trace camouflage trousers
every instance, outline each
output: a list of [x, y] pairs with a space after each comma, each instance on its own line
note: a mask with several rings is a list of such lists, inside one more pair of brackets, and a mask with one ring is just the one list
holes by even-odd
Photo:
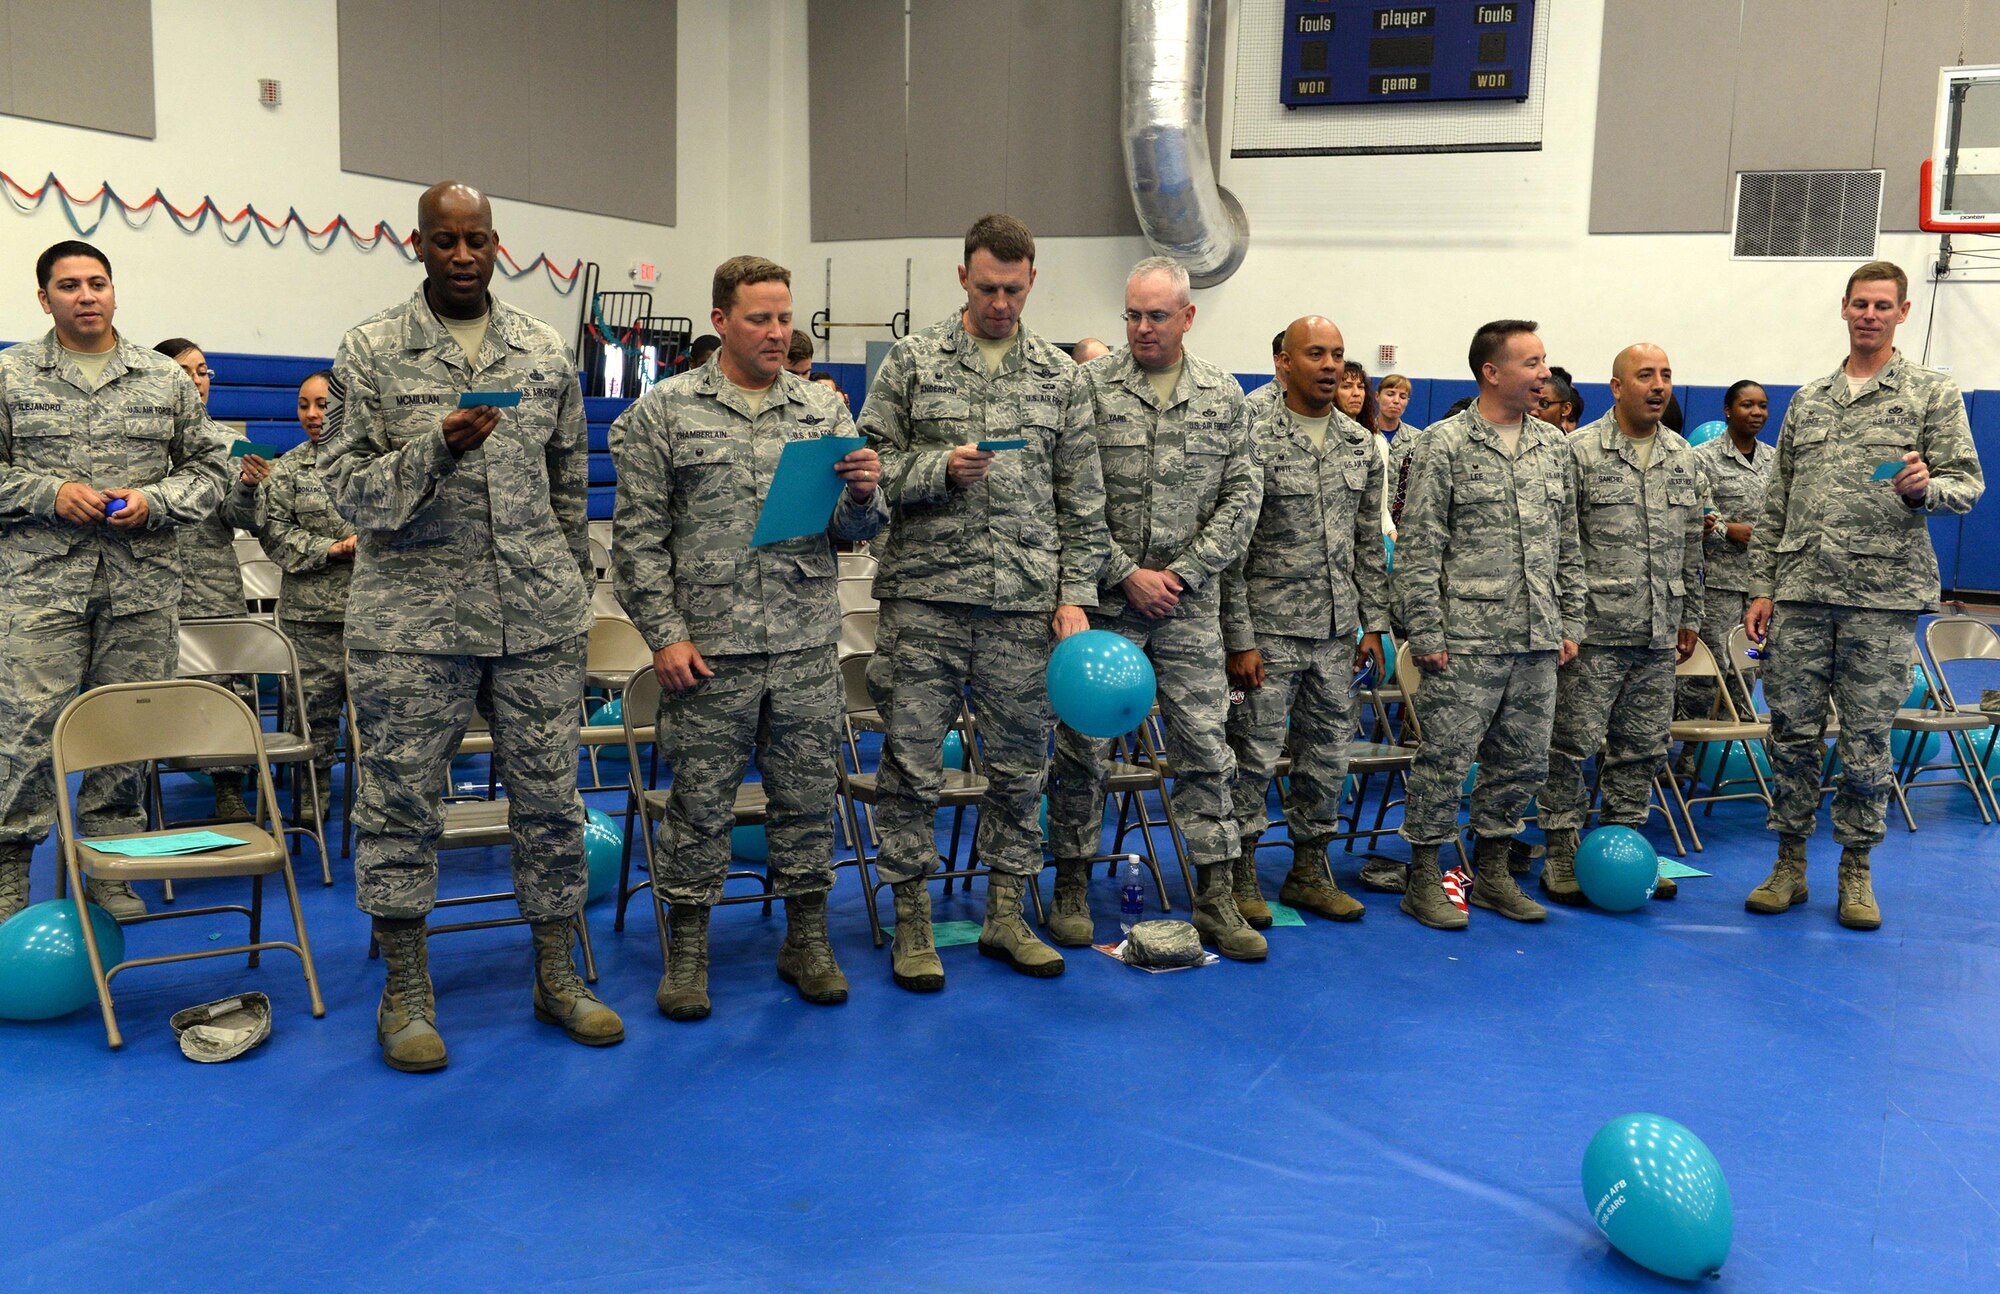
[[1646, 821], [1654, 780], [1666, 763], [1675, 701], [1675, 649], [1634, 646], [1586, 646], [1559, 672], [1546, 782], [1540, 797], [1539, 824], [1546, 829], [1581, 829], [1588, 809], [1589, 795], [1583, 772], [1583, 762], [1603, 748], [1598, 768], [1602, 824], [1641, 828]]
[[584, 808], [577, 787], [578, 734], [586, 639], [581, 635], [528, 652], [498, 658], [355, 650], [348, 665], [358, 731], [360, 788], [355, 807], [357, 906], [373, 916], [397, 919], [424, 918], [435, 904], [438, 872], [436, 846], [443, 824], [441, 798], [450, 765], [476, 708], [492, 730], [494, 775], [506, 786], [515, 891], [522, 915], [533, 922], [573, 917], [581, 908], [588, 886], [582, 835]]
[[[1171, 795], [1174, 813], [1185, 837], [1191, 865], [1232, 861], [1240, 851], [1229, 796], [1236, 769], [1225, 728], [1229, 707], [1219, 618], [1212, 610], [1208, 615], [1154, 620], [1128, 609], [1116, 615], [1090, 614], [1091, 628], [1113, 631], [1142, 647], [1153, 664], [1165, 734], [1165, 751], [1173, 772]], [[1110, 741], [1089, 738], [1064, 725], [1058, 727], [1050, 797], [1051, 850], [1060, 859], [1084, 859], [1103, 852], [1103, 812]]]
[[1831, 808], [1835, 841], [1866, 848], [1881, 842], [1893, 771], [1889, 735], [1897, 712], [1908, 693], [1916, 613], [1797, 602], [1779, 602], [1768, 630], [1763, 684], [1771, 720], [1770, 754], [1775, 778], [1768, 828], [1781, 834], [1807, 836], [1815, 830], [1825, 749], [1823, 735], [1831, 700], [1840, 717], [1836, 751], [1841, 768]]
[[1338, 809], [1356, 725], [1352, 678], [1353, 643], [1345, 639], [1308, 639], [1258, 633], [1255, 641], [1265, 672], [1264, 686], [1246, 692], [1242, 701], [1230, 707], [1226, 731], [1238, 765], [1232, 800], [1237, 831], [1244, 840], [1262, 836], [1267, 824], [1265, 797], [1282, 753], [1289, 751], [1291, 763], [1283, 809], [1290, 839], [1297, 845], [1324, 844], [1340, 831]]
[[1557, 652], [1551, 650], [1495, 655], [1451, 654], [1445, 673], [1423, 675], [1413, 702], [1423, 740], [1409, 776], [1402, 836], [1412, 844], [1434, 845], [1452, 842], [1457, 832], [1457, 813], [1462, 784], [1475, 758], [1480, 768], [1472, 798], [1471, 825], [1480, 838], [1510, 837], [1523, 829], [1525, 808], [1543, 786], [1548, 770], [1548, 751], [1557, 693]]
[[664, 817], [657, 830], [654, 879], [662, 900], [676, 904], [712, 905], [721, 898], [729, 861], [734, 798], [753, 753], [768, 803], [769, 878], [774, 891], [786, 897], [830, 889], [834, 877], [832, 812], [838, 789], [834, 763], [843, 696], [834, 646], [790, 652], [706, 657], [714, 675], [684, 693], [663, 692], [656, 733], [662, 759], [674, 772]]
[[[1749, 599], [1746, 592], [1708, 587], [1705, 591], [1699, 635], [1715, 657], [1717, 666], [1725, 682], [1731, 679], [1730, 666], [1725, 656], [1728, 631], [1742, 623]], [[1679, 681], [1676, 714], [1682, 718], [1708, 718], [1715, 712], [1717, 685], [1711, 680], [1690, 678]], [[1732, 683], [1730, 694], [1740, 716], [1748, 717], [1752, 712], [1751, 697]]]
[[303, 688], [302, 711], [312, 736], [314, 769], [322, 776], [333, 767], [338, 743], [341, 714], [347, 697], [344, 670], [344, 623], [286, 619], [281, 622], [282, 630], [293, 643], [299, 662]]
[[[171, 679], [178, 658], [177, 617], [172, 607], [121, 615], [112, 612], [106, 574], [100, 563], [85, 611], [71, 612], [27, 603], [16, 596], [0, 606], [0, 860], [24, 860], [49, 833], [56, 817], [50, 740], [59, 711], [81, 691], [108, 684]], [[143, 764], [101, 767], [84, 774], [77, 802], [78, 830], [86, 837], [145, 829]]]
[[890, 882], [917, 879], [938, 867], [934, 812], [943, 785], [942, 742], [966, 702], [967, 689], [978, 722], [980, 767], [989, 784], [979, 804], [977, 845], [982, 862], [999, 872], [1033, 876], [1043, 865], [1039, 819], [1053, 716], [1044, 679], [1051, 639], [1049, 618], [1037, 612], [997, 612], [985, 607], [910, 599], [891, 599], [881, 603], [876, 652], [869, 664], [866, 683], [885, 724], [875, 817], [882, 844], [877, 869]]

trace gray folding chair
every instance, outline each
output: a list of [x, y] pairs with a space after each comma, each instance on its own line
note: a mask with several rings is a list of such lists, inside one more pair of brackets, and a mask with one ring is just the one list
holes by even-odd
[[276, 563], [266, 559], [242, 561], [239, 565], [248, 613], [270, 618], [275, 622], [284, 572]]
[[[1948, 666], [1970, 661], [2000, 661], [2000, 635], [1991, 623], [1970, 616], [1954, 615], [1939, 617], [1926, 623], [1922, 637], [1923, 650], [1929, 657], [1929, 667], [1924, 672], [1949, 713], [1963, 718], [1978, 717], [1989, 726], [2000, 726], [2000, 713], [1989, 712], [1980, 706], [1960, 703], [1953, 691]], [[1981, 730], [1975, 727], [1968, 729], [1964, 747], [1971, 757], [1966, 771], [1978, 784], [2000, 819], [2000, 800], [1988, 765], [1992, 742], [2000, 737], [1988, 737], [1988, 756], [1981, 758], [1969, 734]]]
[[[311, 838], [321, 852], [323, 885], [333, 884], [325, 827], [328, 806], [321, 803], [316, 779], [312, 773], [313, 743], [305, 708], [302, 677], [293, 644], [268, 618], [247, 617], [232, 619], [187, 620], [180, 623], [177, 675], [183, 678], [233, 677], [249, 680], [253, 689], [267, 676], [281, 682], [278, 728], [263, 735], [264, 748], [269, 764], [287, 770], [295, 820], [303, 803], [310, 811], [304, 824], [283, 826], [286, 836]], [[181, 772], [205, 771], [232, 766], [228, 762], [191, 758], [153, 765], [151, 774], [154, 802], [159, 808], [161, 827], [167, 826], [160, 789], [160, 768]]]
[[[614, 788], [604, 782], [598, 756], [600, 748], [625, 745], [623, 729], [618, 726], [589, 724], [589, 694], [607, 698], [619, 695], [635, 670], [650, 669], [653, 655], [640, 631], [627, 618], [598, 616], [589, 632], [586, 650], [586, 671], [580, 742], [591, 771], [591, 785], [581, 788], [589, 792]], [[642, 741], [651, 745], [650, 724]]]
[[[74, 899], [109, 1046], [123, 1046], [109, 984], [116, 975], [131, 968], [243, 953], [254, 969], [264, 949], [285, 949], [300, 957], [315, 1019], [325, 1012], [272, 785], [261, 729], [253, 712], [226, 689], [197, 679], [111, 685], [93, 689], [69, 702], [57, 718], [50, 745], [57, 796], [57, 845], [63, 868], [61, 887]], [[111, 765], [170, 760], [214, 761], [216, 766], [253, 765], [264, 822], [221, 822], [210, 829], [237, 842], [231, 846], [159, 857], [128, 857], [93, 847], [109, 841], [157, 838], [173, 831], [147, 831], [87, 839], [78, 837], [68, 786], [71, 775]], [[237, 911], [249, 920], [248, 943], [225, 946], [198, 945], [193, 951], [125, 960], [105, 967], [86, 901], [86, 878], [128, 882], [141, 879], [204, 880], [231, 877], [251, 879], [249, 905], [221, 904], [152, 913], [122, 922], [125, 926]], [[282, 877], [297, 941], [262, 939], [263, 879], [272, 874]]]

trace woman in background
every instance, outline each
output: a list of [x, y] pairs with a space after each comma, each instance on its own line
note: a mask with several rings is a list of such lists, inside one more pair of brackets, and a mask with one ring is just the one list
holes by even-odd
[[[184, 577], [178, 615], [183, 620], [245, 616], [248, 609], [234, 542], [234, 530], [256, 528], [259, 488], [269, 474], [270, 464], [260, 456], [246, 455], [240, 459], [239, 478], [216, 512], [198, 526], [181, 528], [175, 533]], [[156, 345], [156, 351], [175, 361], [193, 382], [206, 408], [213, 376], [201, 347], [187, 338], [170, 338]], [[248, 819], [251, 815], [242, 795], [246, 769], [215, 769], [211, 773], [216, 795], [215, 818], [222, 820]], [[258, 706], [255, 694], [240, 680], [217, 678], [207, 680], [234, 688], [254, 712]]]
[[1388, 476], [1391, 460], [1388, 439], [1375, 427], [1378, 416], [1376, 397], [1363, 366], [1352, 360], [1346, 360], [1335, 394], [1335, 404], [1339, 411], [1371, 432], [1385, 476], [1381, 517], [1383, 532], [1391, 541], [1396, 537], [1391, 507], [1394, 491], [1393, 484]]
[[346, 693], [343, 660], [344, 624], [357, 541], [354, 529], [334, 510], [317, 468], [332, 373], [323, 369], [308, 376], [299, 388], [297, 410], [307, 441], [282, 455], [271, 471], [259, 535], [269, 555], [284, 571], [278, 614], [282, 630], [295, 646], [302, 675], [304, 710], [313, 740], [315, 782], [322, 816], [331, 801], [330, 780]]

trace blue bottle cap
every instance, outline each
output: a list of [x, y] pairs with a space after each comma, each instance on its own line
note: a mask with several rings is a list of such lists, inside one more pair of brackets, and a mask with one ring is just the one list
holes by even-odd
[[104, 509], [107, 516], [113, 515], [123, 510], [127, 505], [127, 501], [119, 498], [114, 498], [107, 501]]

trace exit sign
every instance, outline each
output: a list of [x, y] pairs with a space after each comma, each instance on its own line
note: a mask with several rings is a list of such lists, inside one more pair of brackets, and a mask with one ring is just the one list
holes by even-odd
[[635, 283], [648, 284], [655, 284], [658, 280], [658, 269], [655, 263], [640, 261], [634, 263], [630, 272], [630, 276]]

